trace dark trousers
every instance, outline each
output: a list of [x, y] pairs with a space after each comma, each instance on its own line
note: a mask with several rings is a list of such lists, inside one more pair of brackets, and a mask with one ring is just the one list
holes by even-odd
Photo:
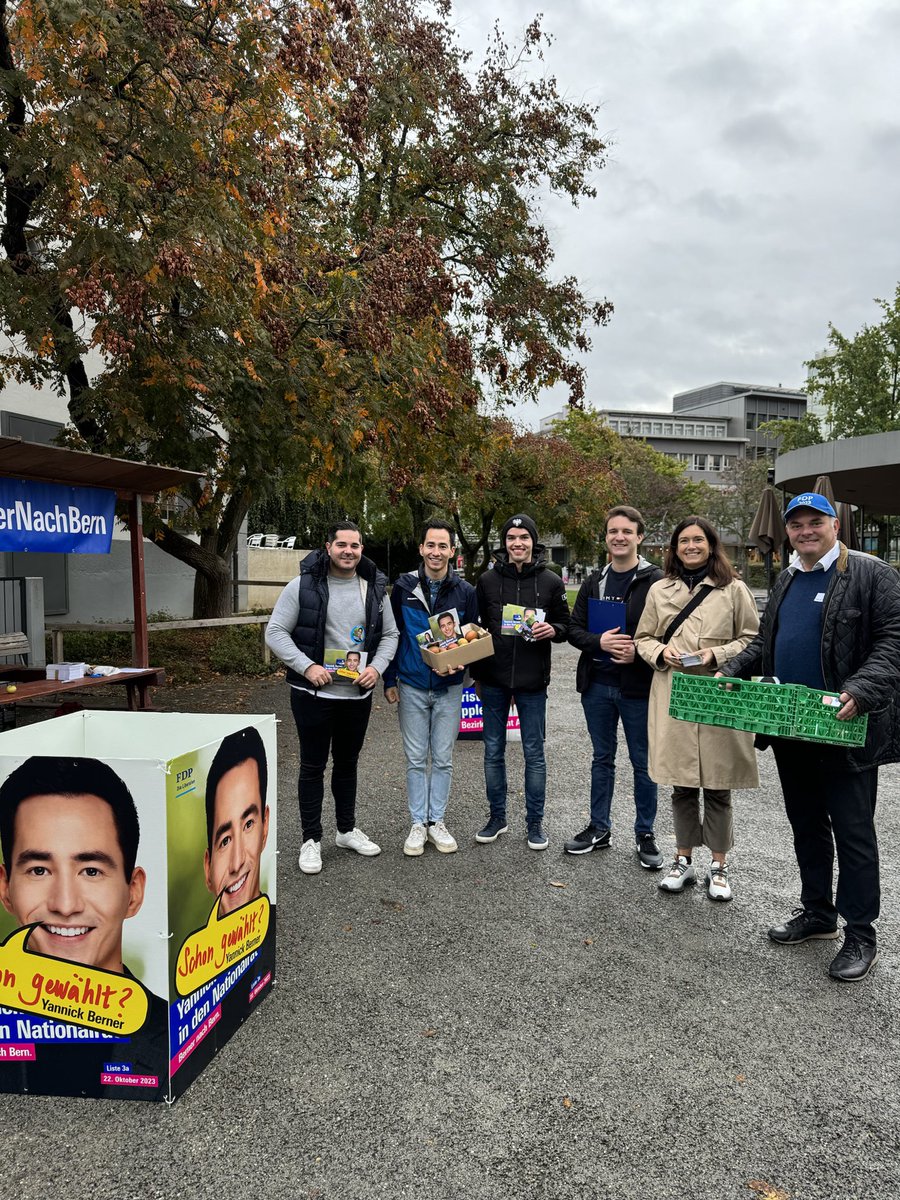
[[[848, 931], [867, 943], [876, 944], [874, 924], [880, 909], [879, 855], [874, 821], [877, 791], [877, 767], [861, 771], [848, 770], [842, 749], [788, 740], [773, 740], [773, 746], [787, 813], [793, 831], [795, 851], [801, 878], [801, 902], [804, 909], [834, 920], [837, 914], [844, 918]], [[833, 871], [836, 848], [838, 864], [837, 891], [833, 899]]]
[[370, 718], [372, 703], [371, 695], [361, 700], [328, 700], [292, 687], [291, 705], [297, 729], [300, 748], [300, 767], [298, 781], [298, 797], [303, 840], [321, 841], [324, 776], [330, 751], [332, 759], [331, 789], [335, 804], [337, 832], [346, 833], [354, 828], [357, 785], [357, 765]]

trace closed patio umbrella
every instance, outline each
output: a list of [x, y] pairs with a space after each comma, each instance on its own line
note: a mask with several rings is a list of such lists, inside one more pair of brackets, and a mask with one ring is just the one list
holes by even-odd
[[817, 478], [814, 491], [825, 496], [835, 508], [840, 525], [839, 537], [849, 549], [860, 550], [860, 545], [851, 505], [836, 501], [829, 475], [822, 474]]
[[826, 473], [817, 477], [813, 491], [826, 497], [832, 506], [836, 507], [836, 502], [834, 493], [830, 478]]
[[781, 546], [785, 536], [782, 516], [774, 490], [771, 486], [767, 486], [762, 492], [758, 506], [748, 537], [748, 544], [756, 547], [763, 554], [766, 567], [767, 591], [771, 591], [772, 577], [772, 558], [774, 550]]
[[837, 514], [840, 524], [839, 537], [850, 550], [861, 550], [854, 514], [851, 505], [845, 502], [841, 502], [836, 505]]

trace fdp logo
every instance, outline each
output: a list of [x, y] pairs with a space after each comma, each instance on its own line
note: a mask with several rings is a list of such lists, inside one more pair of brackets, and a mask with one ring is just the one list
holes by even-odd
[[192, 767], [188, 767], [176, 772], [176, 795], [181, 796], [195, 790], [194, 772]]

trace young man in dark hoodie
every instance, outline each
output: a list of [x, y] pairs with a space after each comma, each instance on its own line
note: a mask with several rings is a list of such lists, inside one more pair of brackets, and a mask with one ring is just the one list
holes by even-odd
[[429, 630], [429, 618], [438, 613], [449, 617], [448, 630], [455, 623], [446, 610], [455, 608], [460, 625], [478, 621], [475, 588], [456, 574], [451, 565], [456, 549], [456, 536], [452, 526], [437, 519], [426, 524], [419, 549], [422, 561], [417, 571], [401, 574], [393, 585], [391, 604], [400, 636], [397, 654], [384, 675], [385, 697], [390, 704], [399, 702], [399, 719], [404, 749], [411, 828], [403, 848], [405, 856], [420, 856], [429, 841], [441, 853], [454, 853], [459, 846], [444, 823], [452, 777], [452, 755], [459, 728], [464, 669], [442, 676], [424, 663], [416, 636]]
[[[641, 514], [634, 507], [619, 505], [608, 512], [604, 534], [611, 562], [591, 574], [582, 584], [573, 609], [568, 641], [581, 651], [576, 678], [592, 747], [590, 824], [563, 846], [568, 854], [585, 854], [611, 845], [611, 804], [615, 780], [615, 761], [619, 719], [623, 725], [634, 775], [635, 835], [638, 855], [642, 867], [658, 871], [664, 863], [654, 838], [654, 825], [657, 808], [657, 785], [649, 778], [647, 719], [652, 670], [635, 652], [633, 636], [643, 611], [650, 585], [663, 577], [663, 572], [638, 554], [646, 530]], [[625, 626], [591, 632], [590, 599], [624, 602]]]
[[[508, 519], [501, 532], [501, 546], [494, 554], [494, 567], [480, 576], [476, 590], [481, 623], [493, 634], [494, 656], [472, 664], [471, 673], [480, 688], [484, 726], [484, 766], [489, 812], [489, 822], [475, 835], [478, 842], [489, 843], [508, 830], [506, 818], [507, 780], [505, 759], [507, 718], [513, 700], [518, 710], [525, 763], [525, 793], [528, 848], [544, 851], [549, 843], [542, 827], [546, 786], [546, 766], [544, 752], [546, 706], [551, 664], [551, 642], [565, 642], [570, 621], [565, 588], [560, 577], [547, 568], [534, 521], [524, 513]], [[522, 613], [526, 606], [543, 611], [544, 617], [530, 626], [528, 639], [521, 635], [521, 621], [504, 620], [504, 608]]]

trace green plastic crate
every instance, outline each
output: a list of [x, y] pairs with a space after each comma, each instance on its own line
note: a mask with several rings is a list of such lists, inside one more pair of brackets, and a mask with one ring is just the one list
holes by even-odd
[[780, 737], [790, 737], [793, 726], [794, 700], [789, 689], [781, 686], [740, 680], [716, 679], [712, 677], [675, 672], [673, 676], [669, 712], [674, 718]]
[[841, 706], [837, 694], [794, 685], [797, 694], [792, 737], [802, 740], [849, 746], [860, 746], [864, 744], [867, 734], [868, 714], [863, 714], [848, 721], [838, 721], [836, 715]]
[[669, 711], [674, 718], [777, 737], [849, 746], [862, 745], [866, 740], [868, 718], [866, 713], [849, 721], [837, 721], [836, 716], [839, 706], [829, 702], [837, 699], [836, 695], [795, 684], [775, 684], [735, 679], [716, 679], [712, 677], [674, 672]]

